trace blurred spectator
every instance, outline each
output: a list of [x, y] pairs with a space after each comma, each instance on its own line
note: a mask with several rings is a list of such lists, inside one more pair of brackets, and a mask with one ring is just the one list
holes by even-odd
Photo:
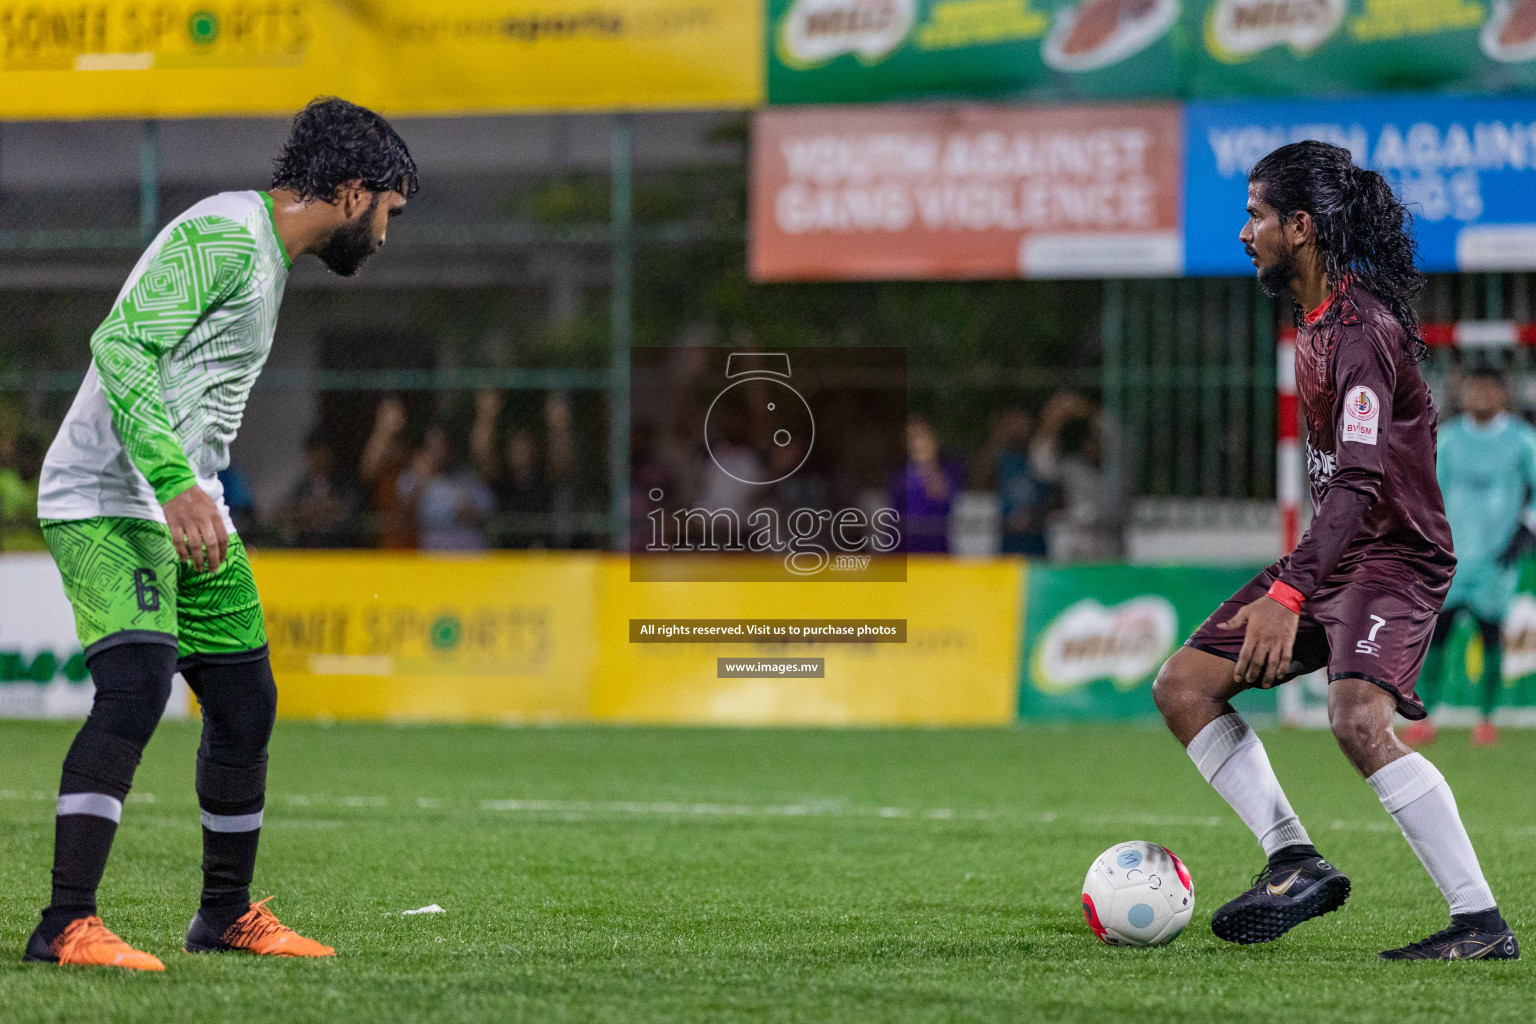
[[523, 426], [510, 429], [501, 445], [497, 445], [497, 427], [505, 400], [499, 392], [486, 390], [476, 394], [476, 415], [470, 438], [471, 456], [482, 480], [489, 484], [494, 497], [494, 515], [492, 537], [496, 546], [515, 548], [542, 547], [548, 543], [552, 496], [534, 433]]
[[829, 507], [830, 488], [825, 477], [813, 466], [803, 465], [807, 458], [809, 439], [803, 436], [795, 436], [787, 444], [774, 450], [769, 461], [769, 477], [777, 480], [773, 487], [773, 495], [781, 514], [788, 515], [798, 508], [824, 509]]
[[574, 524], [577, 518], [580, 485], [579, 481], [577, 447], [568, 395], [560, 390], [545, 396], [544, 415], [547, 438], [545, 461], [545, 477], [549, 487], [550, 545], [557, 548], [570, 548], [575, 540]]
[[372, 432], [366, 443], [360, 460], [359, 475], [368, 493], [368, 504], [380, 545], [387, 549], [408, 549], [416, 546], [416, 538], [412, 528], [411, 510], [401, 501], [399, 482], [409, 456], [404, 436], [407, 419], [404, 403], [397, 396], [385, 396], [378, 404]]
[[487, 547], [486, 526], [494, 509], [494, 497], [489, 487], [466, 466], [454, 466], [448, 432], [442, 424], [434, 424], [428, 428], [421, 445], [413, 455], [409, 468], [399, 476], [397, 486], [401, 505], [411, 516], [421, 550], [462, 551], [482, 550]]
[[357, 487], [338, 473], [335, 452], [322, 434], [314, 433], [306, 442], [303, 474], [289, 493], [282, 509], [282, 534], [286, 545], [302, 548], [332, 548], [358, 546], [361, 542], [358, 518], [360, 499]]
[[767, 467], [755, 449], [746, 442], [752, 426], [736, 407], [723, 406], [715, 415], [719, 420], [718, 428], [710, 447], [702, 452], [698, 506], [710, 509], [731, 509], [743, 517], [750, 513], [764, 488], [758, 482], [767, 478]]
[[1097, 407], [1083, 396], [1069, 392], [1058, 392], [1048, 400], [1041, 416], [1041, 427], [1031, 448], [1034, 465], [1041, 476], [1061, 489], [1061, 508], [1048, 532], [1050, 557], [1056, 561], [1106, 560], [1120, 555], [1122, 498], [1103, 464], [1103, 419]]
[[631, 470], [629, 496], [630, 533], [628, 539], [632, 550], [643, 550], [661, 540], [653, 535], [655, 528], [650, 516], [655, 510], [665, 508], [666, 495], [673, 486], [673, 481], [657, 454], [658, 443], [656, 426], [649, 422], [635, 423], [631, 437]]
[[989, 437], [976, 462], [977, 486], [995, 489], [998, 495], [1002, 522], [1001, 553], [1042, 557], [1047, 554], [1047, 520], [1056, 498], [1056, 488], [1041, 475], [1035, 464], [1030, 445], [1034, 427], [1031, 415], [1021, 408], [1001, 412], [993, 421]]
[[902, 547], [909, 552], [947, 552], [949, 517], [956, 496], [962, 488], [965, 475], [961, 460], [942, 458], [939, 443], [929, 423], [920, 417], [911, 417], [908, 422], [908, 463], [893, 491], [893, 499], [906, 509], [906, 531]]
[[37, 515], [38, 478], [45, 450], [40, 441], [30, 434], [0, 426], [0, 551], [27, 551], [46, 550]]

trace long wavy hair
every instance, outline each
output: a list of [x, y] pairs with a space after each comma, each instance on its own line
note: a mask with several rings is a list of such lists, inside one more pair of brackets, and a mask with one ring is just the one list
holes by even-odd
[[[1282, 146], [1261, 159], [1250, 172], [1249, 183], [1260, 186], [1259, 197], [1285, 220], [1302, 210], [1310, 214], [1316, 226], [1316, 242], [1329, 282], [1336, 289], [1346, 280], [1370, 293], [1384, 304], [1403, 329], [1408, 356], [1417, 363], [1428, 353], [1412, 301], [1426, 282], [1416, 265], [1416, 243], [1412, 235], [1412, 215], [1380, 174], [1355, 165], [1349, 150], [1312, 139]], [[1341, 303], [1331, 303], [1320, 324], [1326, 329], [1338, 322]], [[1294, 302], [1295, 323], [1301, 327], [1304, 311]]]

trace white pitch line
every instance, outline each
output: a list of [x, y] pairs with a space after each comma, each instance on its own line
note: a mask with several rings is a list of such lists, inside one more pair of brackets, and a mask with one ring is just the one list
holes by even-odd
[[[1006, 824], [1098, 828], [1103, 827], [1238, 828], [1242, 823], [1232, 815], [1081, 814], [1055, 810], [1019, 813], [981, 809], [919, 808], [849, 805], [833, 801], [763, 805], [732, 803], [668, 801], [601, 801], [516, 798], [469, 801], [427, 796], [403, 797], [318, 794], [286, 794], [278, 798], [291, 807], [327, 807], [353, 809], [413, 809], [423, 811], [459, 811], [469, 809], [498, 814], [548, 815], [563, 821], [580, 822], [596, 816], [626, 817], [719, 818], [811, 818], [947, 821], [986, 821]], [[1335, 818], [1326, 824], [1330, 831], [1378, 833], [1396, 833], [1396, 825], [1389, 820], [1352, 821]], [[58, 795], [51, 791], [0, 789], [0, 801], [53, 803]], [[129, 802], [154, 804], [159, 808], [197, 805], [194, 797], [163, 799], [147, 792], [130, 795]], [[1536, 825], [1512, 824], [1477, 831], [1523, 836], [1536, 836]], [[339, 827], [343, 821], [312, 819], [290, 819], [315, 822], [307, 827]], [[155, 822], [176, 820], [156, 818]]]

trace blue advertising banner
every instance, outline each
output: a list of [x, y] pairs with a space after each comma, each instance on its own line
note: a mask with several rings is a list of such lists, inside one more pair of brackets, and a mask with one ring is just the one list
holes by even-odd
[[1413, 210], [1422, 268], [1429, 272], [1516, 270], [1536, 268], [1536, 98], [1441, 97], [1437, 96], [1315, 103], [1192, 103], [1186, 107], [1185, 251], [1188, 276], [1251, 275], [1253, 269], [1236, 237], [1244, 224], [1247, 172], [1263, 155], [1288, 142], [1314, 138], [1350, 148], [1357, 162], [1385, 175]]

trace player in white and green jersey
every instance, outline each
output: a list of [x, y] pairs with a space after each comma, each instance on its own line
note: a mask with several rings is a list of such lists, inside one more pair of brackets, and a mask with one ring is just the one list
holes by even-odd
[[122, 942], [96, 916], [95, 896], [143, 747], [161, 717], [178, 668], [200, 700], [204, 721], [195, 777], [203, 827], [203, 893], [184, 947], [195, 952], [234, 950], [289, 956], [326, 956], [335, 952], [287, 928], [249, 894], [264, 806], [267, 748], [277, 705], [260, 604], [248, 560], [226, 509], [217, 472], [226, 467], [249, 393], [271, 350], [284, 287], [294, 257], [312, 253], [339, 275], [350, 276], [383, 244], [388, 221], [416, 190], [416, 168], [405, 144], [381, 116], [340, 99], [322, 99], [297, 114], [268, 191], [226, 192], [196, 203], [163, 229], [140, 259], [90, 343], [91, 367], [48, 453], [39, 484], [38, 510], [46, 540], [60, 569], [96, 689], [93, 710], [65, 758], [57, 810], [52, 900], [25, 951], [29, 960], [161, 970], [161, 961]]
[[[1457, 558], [1457, 571], [1438, 618], [1416, 690], [1429, 710], [1438, 702], [1444, 679], [1446, 646], [1457, 619], [1469, 615], [1479, 630], [1482, 645], [1481, 720], [1472, 732], [1473, 745], [1486, 746], [1498, 741], [1492, 718], [1502, 690], [1502, 626], [1516, 593], [1519, 555], [1533, 545], [1532, 525], [1536, 525], [1536, 430], [1508, 412], [1509, 397], [1503, 377], [1491, 368], [1469, 371], [1459, 388], [1463, 414], [1445, 425], [1438, 440], [1437, 471]], [[1405, 741], [1419, 746], [1436, 739], [1436, 726], [1428, 719], [1408, 725], [1401, 734]]]

